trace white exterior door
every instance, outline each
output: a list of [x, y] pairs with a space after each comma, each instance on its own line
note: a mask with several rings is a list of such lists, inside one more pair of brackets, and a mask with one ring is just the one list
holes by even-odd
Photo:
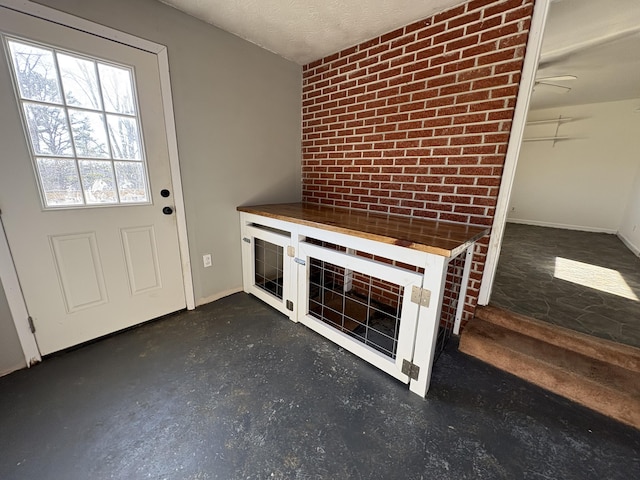
[[41, 353], [48, 354], [186, 307], [177, 231], [157, 59], [153, 54], [0, 7], [0, 29], [4, 54], [0, 62], [0, 206], [8, 242]]

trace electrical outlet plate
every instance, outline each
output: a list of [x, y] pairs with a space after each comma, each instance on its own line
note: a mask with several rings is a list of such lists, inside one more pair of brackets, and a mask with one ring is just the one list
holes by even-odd
[[203, 255], [203, 264], [205, 268], [213, 266], [212, 265], [212, 259], [211, 254], [205, 254], [207, 255]]

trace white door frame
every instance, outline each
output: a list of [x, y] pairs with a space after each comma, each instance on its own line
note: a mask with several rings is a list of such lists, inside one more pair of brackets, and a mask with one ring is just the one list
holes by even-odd
[[[157, 55], [160, 77], [160, 86], [162, 96], [171, 175], [176, 219], [186, 305], [189, 310], [195, 309], [195, 300], [186, 225], [186, 219], [178, 153], [168, 60], [167, 47], [57, 10], [26, 0], [0, 0], [0, 7], [4, 7], [123, 44]], [[0, 280], [3, 284], [13, 319], [28, 366], [39, 361], [41, 357], [34, 337], [29, 328], [27, 310], [3, 229], [0, 233]]]
[[535, 0], [534, 7], [519, 88], [503, 171], [491, 233], [485, 265], [478, 300], [478, 305], [488, 305], [495, 277], [508, 212], [508, 208], [525, 127], [540, 56], [544, 31], [550, 4], [554, 0]]
[[29, 316], [15, 268], [10, 252], [3, 226], [0, 216], [0, 281], [4, 290], [9, 308], [23, 352], [27, 367], [41, 361], [41, 356], [34, 335], [31, 330], [28, 320]]

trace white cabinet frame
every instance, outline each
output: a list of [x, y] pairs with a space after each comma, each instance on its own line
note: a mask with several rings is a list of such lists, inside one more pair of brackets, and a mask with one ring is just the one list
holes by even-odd
[[[289, 317], [292, 321], [297, 321], [296, 308], [297, 270], [292, 262], [294, 250], [291, 229], [291, 224], [249, 214], [242, 214], [242, 223], [241, 227], [242, 239], [243, 288], [246, 293], [252, 294]], [[283, 291], [282, 300], [261, 288], [255, 285], [255, 246], [256, 238], [263, 240], [283, 248]], [[266, 227], [289, 233], [288, 236], [259, 227]]]
[[[444, 291], [448, 265], [453, 260], [462, 256], [464, 266], [459, 290], [454, 332], [458, 333], [463, 312], [474, 249], [473, 243], [456, 251], [453, 257], [448, 257], [302, 224], [241, 211], [241, 220], [244, 290], [263, 300], [289, 317], [292, 321], [298, 321], [401, 381], [408, 383], [411, 391], [424, 397], [429, 387], [441, 318]], [[396, 359], [387, 356], [308, 314], [310, 258], [328, 261], [345, 269], [345, 282], [348, 282], [350, 272], [355, 271], [388, 281], [404, 288]], [[254, 243], [256, 237], [284, 247], [285, 254], [283, 258], [284, 283], [282, 301], [254, 285], [255, 273]], [[424, 275], [359, 256], [355, 252], [367, 253], [424, 269]], [[345, 247], [344, 253], [307, 242], [308, 238]], [[293, 309], [287, 309], [287, 299], [293, 303]], [[276, 233], [268, 229], [277, 229], [285, 234]]]

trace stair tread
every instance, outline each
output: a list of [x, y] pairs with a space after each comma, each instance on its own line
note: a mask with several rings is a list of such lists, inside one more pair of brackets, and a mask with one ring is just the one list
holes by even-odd
[[551, 344], [487, 321], [476, 318], [464, 329], [460, 342], [459, 350], [540, 386], [640, 429], [640, 373]]
[[577, 352], [585, 356], [598, 359], [640, 373], [640, 349], [627, 345], [623, 345], [607, 340], [591, 336], [575, 331], [489, 305], [477, 308], [474, 321], [470, 322], [469, 326], [473, 325], [479, 319], [537, 339], [556, 346]]
[[632, 394], [636, 394], [640, 399], [640, 375], [617, 365], [589, 357], [580, 353], [560, 347], [547, 342], [480, 319], [475, 319], [473, 323], [468, 327], [478, 335], [489, 338], [494, 342], [509, 350], [519, 352], [535, 359], [540, 362], [558, 367], [565, 371], [611, 387], [628, 391]]

